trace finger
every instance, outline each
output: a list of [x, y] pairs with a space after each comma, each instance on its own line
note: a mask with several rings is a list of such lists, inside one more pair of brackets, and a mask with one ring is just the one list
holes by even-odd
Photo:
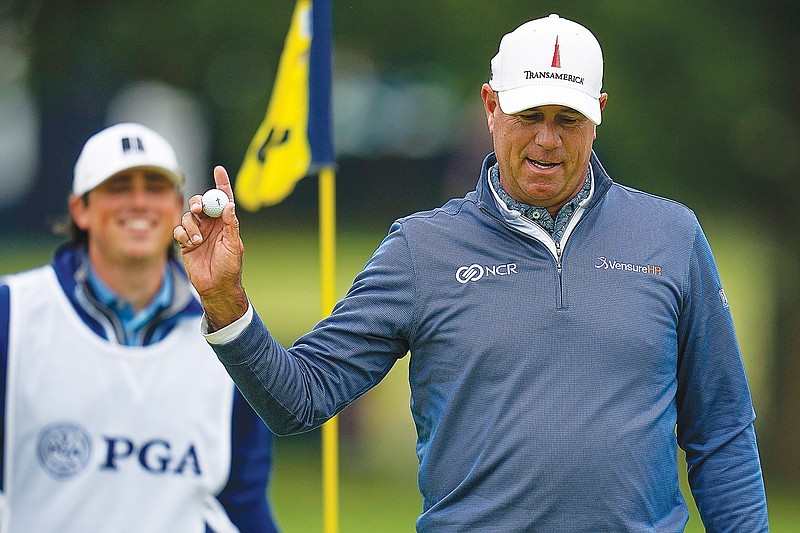
[[173, 238], [178, 244], [182, 250], [190, 246], [191, 246], [190, 240], [188, 234], [185, 229], [182, 225], [179, 225], [174, 228], [173, 233]]
[[225, 225], [224, 231], [228, 234], [228, 236], [234, 239], [239, 239], [239, 222], [235, 212], [235, 206], [234, 202], [228, 202], [223, 209], [221, 217]]
[[226, 170], [223, 166], [219, 165], [214, 168], [214, 176], [216, 188], [221, 190], [227, 194], [228, 198], [232, 201], [234, 200], [233, 190], [231, 185], [229, 176]]
[[202, 205], [202, 195], [194, 195], [189, 199], [188, 204], [190, 212], [198, 216], [204, 215]]
[[[192, 245], [196, 245], [202, 242], [203, 238], [198, 224], [198, 220], [194, 214], [190, 211], [186, 211], [181, 218], [181, 225], [175, 228], [173, 235], [180, 244], [188, 246]], [[179, 228], [183, 230], [184, 234], [179, 232]]]

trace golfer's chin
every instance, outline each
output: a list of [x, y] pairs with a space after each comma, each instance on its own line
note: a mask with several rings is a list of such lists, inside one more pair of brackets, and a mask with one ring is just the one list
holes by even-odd
[[559, 197], [562, 190], [549, 184], [530, 184], [522, 191], [523, 199], [516, 198], [522, 202], [532, 206], [550, 209], [558, 205], [563, 205], [563, 199]]

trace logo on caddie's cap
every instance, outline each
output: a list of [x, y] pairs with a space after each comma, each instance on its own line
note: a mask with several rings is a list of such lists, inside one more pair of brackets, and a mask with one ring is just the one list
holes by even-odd
[[505, 114], [512, 114], [541, 105], [561, 105], [575, 109], [597, 124], [601, 122], [600, 92], [602, 87], [603, 63], [602, 51], [596, 38], [588, 29], [579, 24], [553, 14], [547, 17], [527, 22], [502, 38], [498, 52], [491, 62], [491, 77], [488, 84], [497, 92], [500, 107]]

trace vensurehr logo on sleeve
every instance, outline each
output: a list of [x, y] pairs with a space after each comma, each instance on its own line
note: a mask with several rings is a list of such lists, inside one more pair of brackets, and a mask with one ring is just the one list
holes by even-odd
[[662, 267], [658, 265], [644, 264], [625, 262], [609, 259], [604, 256], [599, 256], [594, 265], [596, 269], [620, 271], [652, 275], [662, 276], [663, 272]]

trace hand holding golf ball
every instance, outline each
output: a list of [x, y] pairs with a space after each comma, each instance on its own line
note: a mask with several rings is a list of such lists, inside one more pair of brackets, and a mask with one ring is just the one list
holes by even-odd
[[202, 195], [202, 203], [203, 211], [210, 217], [217, 218], [221, 216], [223, 209], [229, 201], [227, 194], [221, 190], [216, 188], [214, 188], [209, 190]]

